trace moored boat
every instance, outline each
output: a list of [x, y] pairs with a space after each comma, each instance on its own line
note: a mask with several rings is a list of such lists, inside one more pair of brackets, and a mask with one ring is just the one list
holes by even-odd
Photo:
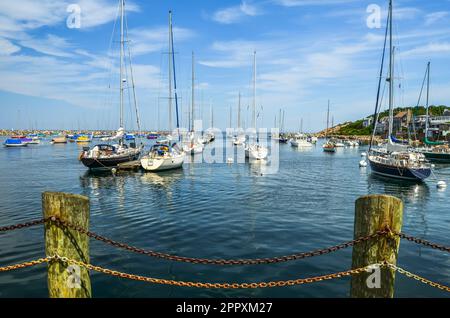
[[25, 147], [29, 144], [28, 143], [24, 142], [21, 141], [23, 140], [16, 138], [9, 138], [5, 140], [4, 145], [6, 147]]
[[148, 171], [162, 171], [181, 168], [184, 162], [185, 154], [181, 151], [180, 151], [176, 145], [172, 146], [164, 144], [158, 144], [153, 146], [147, 155], [142, 157], [140, 161], [142, 168]]

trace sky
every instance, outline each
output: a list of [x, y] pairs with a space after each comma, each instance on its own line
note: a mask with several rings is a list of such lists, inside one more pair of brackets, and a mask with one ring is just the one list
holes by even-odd
[[[250, 123], [252, 96], [253, 52], [256, 51], [256, 74], [258, 127], [272, 128], [281, 108], [285, 110], [285, 130], [298, 131], [303, 121], [303, 131], [312, 132], [326, 128], [327, 103], [330, 99], [333, 123], [357, 120], [371, 114], [374, 108], [386, 20], [387, 0], [245, 0], [190, 0], [126, 0], [126, 17], [128, 33], [127, 52], [130, 47], [138, 106], [143, 128], [147, 130], [166, 129], [168, 124], [168, 12], [173, 10], [174, 48], [181, 123], [186, 128], [191, 97], [191, 57], [195, 53], [195, 91], [196, 119], [204, 118], [204, 127], [209, 127], [211, 108], [214, 115], [214, 126], [223, 129], [229, 126], [231, 109], [232, 127], [236, 125], [238, 94], [242, 94], [242, 124]], [[119, 26], [116, 21], [119, 5], [119, 0], [16, 0], [0, 2], [0, 128], [14, 129], [27, 128], [54, 129], [116, 129], [119, 125], [119, 83], [118, 68]], [[416, 106], [427, 62], [431, 60], [431, 104], [450, 104], [450, 1], [396, 0], [394, 4], [394, 35], [396, 63], [396, 106]], [[132, 90], [126, 89], [125, 126], [129, 129], [136, 129], [134, 107], [129, 98]], [[128, 67], [127, 85], [132, 85]]]

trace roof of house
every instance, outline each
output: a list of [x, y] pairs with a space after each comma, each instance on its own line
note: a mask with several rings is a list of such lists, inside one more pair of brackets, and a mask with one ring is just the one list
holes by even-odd
[[402, 112], [400, 112], [393, 117], [395, 118], [402, 118], [408, 115], [408, 112], [406, 111]]

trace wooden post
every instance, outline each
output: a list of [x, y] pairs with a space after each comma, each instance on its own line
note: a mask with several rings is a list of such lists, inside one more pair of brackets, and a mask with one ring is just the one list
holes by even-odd
[[[362, 237], [373, 234], [388, 227], [394, 232], [400, 232], [402, 227], [403, 209], [403, 202], [399, 199], [395, 197], [386, 195], [370, 195], [361, 197], [356, 202], [355, 207], [354, 238]], [[353, 247], [352, 262], [352, 268], [358, 268], [386, 261], [392, 264], [396, 265], [400, 241], [399, 237], [381, 236], [358, 244]], [[376, 285], [375, 271], [360, 274], [352, 277], [351, 284], [351, 297], [360, 298], [392, 298], [394, 294], [395, 271], [388, 268], [382, 268], [379, 272], [379, 286]]]
[[[88, 270], [56, 261], [49, 264], [48, 269], [48, 284], [49, 296], [52, 298], [90, 298], [92, 294], [89, 274]], [[87, 230], [89, 229], [89, 222], [90, 208], [89, 199], [83, 196], [63, 193], [46, 192], [42, 194], [42, 205], [44, 218], [55, 216], [62, 221], [68, 222]], [[89, 263], [90, 259], [89, 254], [89, 237], [74, 230], [59, 226], [53, 222], [48, 222], [45, 226], [45, 234], [46, 256], [52, 256], [57, 255], [71, 259]]]

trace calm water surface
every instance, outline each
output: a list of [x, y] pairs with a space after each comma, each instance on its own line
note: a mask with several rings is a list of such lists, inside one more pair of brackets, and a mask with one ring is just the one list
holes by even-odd
[[[186, 165], [182, 170], [155, 174], [151, 173], [91, 174], [76, 160], [82, 146], [76, 144], [52, 145], [46, 143], [21, 149], [0, 148], [0, 226], [41, 218], [41, 192], [46, 191], [62, 191], [88, 196], [91, 201], [91, 230], [119, 241], [143, 248], [185, 256], [205, 258], [254, 258], [278, 256], [320, 248], [351, 240], [353, 235], [354, 201], [361, 195], [379, 193], [395, 195], [405, 201], [404, 232], [447, 245], [450, 226], [450, 189], [438, 191], [434, 179], [418, 185], [391, 181], [370, 176], [369, 169], [359, 169], [360, 153], [367, 149], [341, 149], [335, 154], [325, 154], [319, 145], [311, 150], [299, 151], [287, 145], [280, 145], [280, 168], [277, 174], [260, 176], [265, 167], [246, 164], [204, 164]], [[225, 267], [176, 263], [147, 257], [116, 249], [96, 241], [91, 241], [91, 262], [96, 265], [136, 274], [168, 279], [213, 282], [245, 282], [294, 279], [346, 270], [351, 267], [351, 248], [327, 255], [281, 264]], [[93, 272], [91, 277], [94, 297], [348, 297], [350, 282], [348, 278], [301, 286], [243, 291], [204, 290], [154, 285], [110, 277]], [[398, 264], [406, 269], [435, 281], [450, 285], [450, 261], [448, 254], [402, 241]], [[0, 234], [0, 266], [44, 257], [43, 228], [38, 227]], [[0, 274], [0, 297], [47, 297], [46, 265]], [[445, 293], [397, 274], [396, 297], [449, 297]], [[450, 167], [438, 166], [436, 172], [439, 178], [450, 184]]]

